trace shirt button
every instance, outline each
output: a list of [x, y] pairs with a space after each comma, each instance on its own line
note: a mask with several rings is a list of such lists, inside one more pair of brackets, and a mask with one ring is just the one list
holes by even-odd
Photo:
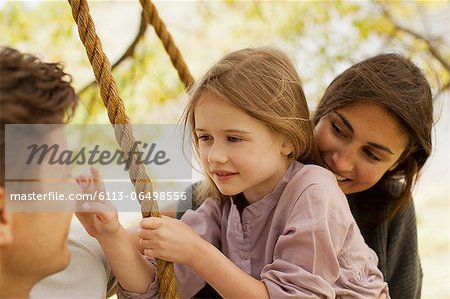
[[241, 259], [245, 260], [248, 259], [248, 252], [246, 251], [240, 251], [240, 255]]
[[250, 227], [248, 223], [244, 224], [242, 227], [244, 232], [250, 231], [249, 230], [249, 226]]

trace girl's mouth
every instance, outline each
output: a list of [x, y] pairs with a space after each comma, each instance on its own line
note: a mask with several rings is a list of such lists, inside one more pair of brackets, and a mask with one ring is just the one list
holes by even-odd
[[215, 170], [217, 171], [212, 171], [213, 174], [218, 181], [225, 181], [229, 179], [235, 175], [238, 173], [236, 173], [227, 171], [219, 170]]

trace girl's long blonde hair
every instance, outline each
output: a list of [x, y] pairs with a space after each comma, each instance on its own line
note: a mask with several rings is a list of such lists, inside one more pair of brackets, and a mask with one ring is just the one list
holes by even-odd
[[[282, 51], [271, 48], [255, 48], [235, 51], [227, 55], [214, 64], [201, 79], [189, 89], [190, 98], [182, 118], [184, 124], [190, 127], [192, 142], [195, 153], [199, 158], [198, 141], [195, 134], [195, 108], [201, 95], [205, 92], [212, 92], [219, 96], [228, 103], [240, 109], [251, 116], [260, 121], [276, 133], [282, 134], [287, 141], [292, 143], [294, 150], [289, 158], [298, 160], [303, 163], [319, 163], [319, 156], [313, 141], [313, 127], [307, 103], [302, 88], [300, 79], [291, 61]], [[200, 188], [196, 198], [203, 198], [211, 197], [215, 199], [222, 200], [228, 197], [221, 194], [209, 177]]]

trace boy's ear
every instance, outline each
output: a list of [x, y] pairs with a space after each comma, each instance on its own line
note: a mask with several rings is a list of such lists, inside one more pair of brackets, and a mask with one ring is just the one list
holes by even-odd
[[13, 240], [11, 226], [12, 228], [12, 218], [10, 214], [5, 210], [4, 201], [5, 203], [5, 197], [4, 188], [0, 187], [0, 247], [11, 244]]

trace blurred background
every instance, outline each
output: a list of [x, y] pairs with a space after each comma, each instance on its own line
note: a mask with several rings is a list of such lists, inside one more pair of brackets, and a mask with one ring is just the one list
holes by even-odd
[[[420, 252], [424, 274], [422, 298], [450, 298], [450, 177], [450, 21], [450, 1], [344, 2], [320, 1], [286, 2], [219, 1], [192, 2], [154, 2], [160, 15], [171, 33], [193, 75], [196, 79], [216, 60], [226, 53], [243, 47], [272, 46], [284, 50], [294, 60], [303, 82], [306, 95], [312, 111], [330, 81], [351, 64], [383, 52], [398, 52], [410, 57], [426, 74], [432, 86], [435, 99], [435, 111], [434, 150], [415, 191]], [[157, 124], [176, 123], [186, 103], [184, 88], [152, 27], [140, 27], [142, 10], [139, 1], [89, 1], [90, 9], [105, 51], [114, 67], [113, 72], [131, 121], [137, 124]], [[0, 44], [38, 55], [45, 60], [62, 62], [73, 77], [73, 83], [80, 95], [82, 102], [72, 123], [110, 123], [93, 79], [93, 75], [67, 1], [0, 1]], [[121, 213], [122, 220], [132, 224], [140, 215]], [[194, 172], [193, 176], [199, 178], [199, 174]]]

